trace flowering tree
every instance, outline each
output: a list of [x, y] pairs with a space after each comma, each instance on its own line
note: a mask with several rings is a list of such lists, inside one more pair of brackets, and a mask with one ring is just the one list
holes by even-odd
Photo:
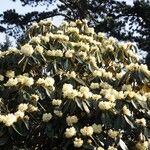
[[136, 53], [136, 46], [131, 43], [118, 42], [116, 38], [110, 37], [108, 39], [104, 33], [95, 33], [93, 28], [88, 27], [85, 20], [82, 21], [78, 20], [75, 22], [65, 22], [58, 28], [54, 26], [48, 21], [42, 21], [38, 23], [34, 23], [26, 33], [24, 43], [16, 48], [11, 48], [6, 51], [0, 53], [0, 93], [1, 97], [0, 106], [0, 149], [12, 149], [17, 150], [21, 149], [30, 150], [46, 150], [50, 149], [55, 150], [71, 150], [75, 149], [96, 150], [148, 150], [148, 139], [150, 135], [150, 90], [149, 86], [150, 80], [150, 72], [145, 65], [139, 63]]

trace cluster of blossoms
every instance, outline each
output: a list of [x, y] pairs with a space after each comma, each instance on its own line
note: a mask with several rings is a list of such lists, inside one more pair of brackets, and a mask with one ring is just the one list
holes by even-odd
[[[58, 144], [58, 140], [61, 146], [69, 146], [66, 149], [76, 148], [87, 149], [88, 146], [93, 149], [98, 150], [105, 150], [130, 149], [130, 142], [134, 149], [147, 150], [149, 145], [146, 132], [149, 131], [149, 116], [150, 88], [149, 84], [150, 78], [150, 72], [145, 64], [138, 64], [138, 58], [135, 52], [136, 47], [133, 43], [127, 42], [120, 42], [116, 39], [112, 37], [107, 38], [106, 34], [101, 32], [95, 33], [94, 28], [88, 27], [86, 20], [78, 20], [74, 22], [65, 22], [59, 27], [54, 27], [50, 21], [42, 21], [33, 24], [27, 33], [27, 43], [17, 48], [11, 48], [8, 50], [0, 53], [0, 63], [2, 67], [0, 71], [0, 91], [2, 99], [0, 102], [0, 123], [10, 128], [26, 121], [25, 119], [28, 114], [28, 121], [30, 133], [28, 138], [39, 141], [44, 137], [45, 143], [52, 143], [52, 149], [63, 149]], [[35, 149], [45, 147], [37, 142]], [[38, 134], [32, 133], [35, 129]], [[8, 62], [12, 63], [9, 68]], [[132, 136], [137, 134], [137, 138]], [[36, 143], [31, 141], [30, 143]], [[6, 61], [8, 59], [11, 61]]]
[[[19, 75], [14, 78], [13, 79], [14, 75], [13, 74], [13, 78], [12, 75], [9, 74], [9, 76], [11, 76], [11, 78], [8, 78], [10, 79], [6, 82], [5, 86], [9, 86], [8, 87], [12, 86], [16, 86], [18, 84], [30, 87], [30, 86], [34, 84], [34, 79], [31, 77], [26, 76], [28, 75]], [[8, 74], [6, 75], [8, 76]]]
[[51, 77], [46, 77], [45, 79], [43, 78], [39, 78], [36, 82], [36, 84], [44, 87], [52, 87], [54, 90], [55, 87], [54, 86], [55, 80]]
[[23, 119], [25, 115], [25, 111], [28, 109], [28, 105], [23, 103], [18, 106], [18, 111], [17, 111], [14, 113], [10, 113], [6, 115], [0, 115], [0, 122], [1, 122], [7, 126], [8, 126], [8, 127], [13, 125], [16, 121], [17, 123], [17, 119]]
[[104, 69], [100, 69], [98, 70], [94, 70], [93, 75], [95, 77], [104, 77], [109, 79], [110, 77], [110, 80], [113, 76], [111, 72], [108, 72]]

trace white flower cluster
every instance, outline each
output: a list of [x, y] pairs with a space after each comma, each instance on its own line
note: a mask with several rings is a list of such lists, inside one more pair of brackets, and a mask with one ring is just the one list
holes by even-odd
[[12, 54], [18, 54], [20, 51], [16, 48], [10, 48], [6, 51], [1, 52], [0, 50], [0, 58], [4, 58], [4, 57], [9, 55]]
[[69, 127], [71, 128], [67, 128], [65, 132], [65, 137], [67, 138], [71, 138], [76, 135], [76, 129], [73, 127]]
[[4, 76], [0, 74], [0, 81], [3, 81], [4, 80]]
[[27, 75], [18, 75], [16, 78], [19, 84], [20, 83], [22, 85], [30, 87], [30, 86], [34, 84], [34, 79], [31, 77], [25, 76]]
[[68, 27], [68, 31], [66, 32], [70, 33], [74, 33], [79, 34], [79, 29], [75, 27]]
[[6, 77], [10, 78], [14, 78], [15, 76], [15, 72], [12, 70], [8, 70], [6, 73]]
[[115, 107], [115, 103], [107, 101], [103, 101], [99, 102], [99, 105], [98, 106], [100, 110], [109, 110], [114, 108]]
[[89, 88], [84, 86], [80, 86], [80, 89], [79, 90], [83, 98], [87, 99], [92, 97], [92, 93], [90, 92]]
[[100, 87], [99, 83], [96, 83], [92, 82], [90, 86], [91, 89], [99, 89]]
[[16, 121], [17, 123], [17, 119], [16, 115], [15, 115], [11, 113], [7, 115], [0, 115], [0, 122], [4, 123], [6, 127], [7, 125], [7, 127], [12, 126]]
[[0, 122], [4, 124], [6, 125], [4, 126], [10, 127], [11, 126], [16, 122], [17, 122], [18, 119], [20, 119], [24, 118], [25, 112], [28, 108], [28, 105], [23, 103], [22, 103], [18, 105], [18, 111], [17, 111], [14, 113], [10, 113], [6, 115], [0, 115]]
[[74, 147], [77, 147], [78, 148], [82, 146], [83, 144], [83, 140], [80, 138], [75, 138], [73, 144], [74, 142]]
[[80, 129], [81, 134], [84, 136], [92, 136], [94, 131], [93, 132], [93, 127], [91, 126], [85, 126], [85, 127]]
[[68, 116], [66, 119], [66, 121], [68, 126], [72, 126], [74, 124], [78, 122], [78, 120], [77, 116], [73, 115], [75, 116]]
[[53, 99], [52, 101], [52, 105], [55, 106], [60, 106], [62, 102], [62, 100], [58, 99]]
[[123, 106], [122, 110], [124, 115], [131, 116], [132, 115], [131, 112], [127, 107], [128, 106]]
[[66, 97], [70, 99], [73, 99], [78, 96], [78, 91], [75, 89], [72, 88], [74, 87], [70, 84], [66, 84], [66, 82], [63, 86], [62, 90], [64, 99]]
[[54, 110], [54, 114], [59, 117], [62, 117], [63, 116], [63, 112], [58, 110]]
[[76, 52], [73, 50], [67, 50], [65, 53], [65, 57], [68, 58], [72, 58], [74, 53]]
[[46, 77], [45, 79], [43, 78], [39, 78], [36, 82], [36, 84], [40, 85], [44, 87], [53, 87], [54, 89], [54, 85], [55, 81], [52, 77]]
[[142, 65], [144, 64], [139, 65], [138, 63], [130, 63], [130, 64], [126, 66], [127, 70], [132, 71], [138, 71], [139, 70], [143, 72], [148, 72], [149, 73], [147, 65]]
[[146, 127], [144, 126], [146, 126], [146, 122], [145, 118], [140, 118], [142, 119], [136, 119], [136, 121], [135, 121], [138, 125]]
[[107, 72], [105, 69], [101, 68], [97, 69], [99, 70], [94, 70], [93, 75], [95, 77], [106, 77], [104, 78], [112, 79], [113, 76], [111, 72]]
[[26, 44], [22, 46], [20, 51], [22, 51], [20, 52], [26, 56], [32, 56], [33, 52], [34, 54], [34, 50], [32, 46], [32, 45]]
[[118, 91], [114, 89], [110, 88], [112, 89], [102, 89], [100, 93], [107, 99], [110, 101], [114, 102], [116, 99], [124, 99], [125, 97], [124, 93], [122, 92], [124, 91]]
[[59, 34], [47, 33], [49, 34], [45, 35], [51, 39], [61, 41], [59, 42], [69, 41], [69, 37], [67, 35]]
[[36, 94], [32, 94], [30, 97], [31, 100], [34, 101], [38, 101], [39, 100], [39, 96]]
[[76, 78], [77, 75], [75, 71], [71, 71], [71, 72], [68, 71], [65, 75], [69, 78]]
[[35, 51], [41, 54], [43, 54], [44, 48], [42, 46], [38, 45], [37, 45], [35, 49]]
[[48, 56], [59, 57], [63, 57], [63, 51], [61, 50], [48, 50], [47, 53]]
[[3, 85], [8, 86], [17, 86], [15, 85], [19, 84], [30, 87], [31, 86], [34, 84], [34, 79], [32, 77], [28, 77], [24, 75], [19, 75], [15, 78], [9, 78], [9, 79], [6, 84]]
[[92, 126], [93, 130], [93, 132], [98, 134], [102, 132], [102, 126], [99, 124], [95, 124], [95, 122]]
[[137, 143], [136, 144], [136, 149], [139, 150], [148, 150], [149, 143], [148, 142], [148, 141], [141, 141]]
[[50, 113], [44, 113], [42, 117], [43, 122], [49, 122], [51, 120], [52, 116], [52, 114]]
[[111, 129], [109, 130], [108, 131], [108, 136], [114, 139], [119, 135], [119, 132], [117, 131], [115, 131]]

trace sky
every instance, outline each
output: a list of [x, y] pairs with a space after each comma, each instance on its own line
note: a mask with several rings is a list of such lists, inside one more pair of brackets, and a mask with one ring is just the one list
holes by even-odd
[[[3, 11], [9, 10], [10, 9], [14, 9], [21, 14], [26, 14], [24, 13], [35, 11], [40, 11], [38, 12], [45, 10], [50, 10], [56, 7], [56, 5], [48, 7], [43, 5], [43, 6], [38, 5], [37, 7], [32, 7], [27, 5], [23, 7], [22, 6], [20, 1], [18, 0], [15, 1], [17, 2], [14, 2], [10, 0], [1, 0], [0, 9], [0, 14], [4, 12]], [[59, 16], [55, 17], [54, 16], [53, 20], [52, 20], [55, 25], [58, 26], [60, 25], [63, 19], [63, 17], [57, 17]], [[5, 34], [0, 33], [0, 43], [2, 43], [5, 39]], [[133, 5], [131, 4], [133, 4], [133, 0], [123, 0], [125, 1], [129, 4]], [[14, 41], [12, 37], [10, 40], [13, 41]], [[117, 0], [120, 1], [124, 1], [122, 0]]]
[[[24, 13], [35, 11], [40, 11], [38, 12], [45, 10], [45, 11], [53, 9], [56, 7], [55, 5], [47, 8], [48, 7], [43, 5], [43, 6], [38, 5], [37, 7], [32, 7], [27, 5], [23, 7], [22, 6], [20, 1], [18, 0], [15, 1], [17, 2], [14, 2], [10, 0], [1, 0], [0, 9], [0, 14], [1, 14], [5, 11], [10, 9], [14, 9], [21, 14], [26, 14]], [[60, 25], [63, 19], [63, 17], [59, 16], [55, 17], [52, 20], [55, 25], [58, 26]], [[5, 35], [4, 33], [0, 33], [0, 43], [2, 43], [5, 39]], [[13, 41], [13, 38], [10, 38], [11, 41]]]

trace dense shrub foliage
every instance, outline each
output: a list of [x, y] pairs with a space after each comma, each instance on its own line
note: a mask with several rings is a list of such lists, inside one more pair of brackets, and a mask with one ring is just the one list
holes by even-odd
[[33, 24], [26, 34], [24, 44], [20, 45], [16, 48], [11, 48], [6, 51], [0, 53], [0, 110], [0, 149], [5, 150], [11, 149], [18, 150], [22, 149], [29, 150], [74, 150], [74, 149], [89, 150], [148, 150], [148, 139], [150, 135], [150, 72], [145, 65], [139, 63], [135, 45], [131, 43], [118, 42], [114, 37], [108, 37], [103, 33], [95, 33], [93, 28], [88, 27], [85, 20], [82, 21], [78, 20], [75, 22], [65, 22], [58, 28], [54, 26], [48, 21], [42, 21]]

